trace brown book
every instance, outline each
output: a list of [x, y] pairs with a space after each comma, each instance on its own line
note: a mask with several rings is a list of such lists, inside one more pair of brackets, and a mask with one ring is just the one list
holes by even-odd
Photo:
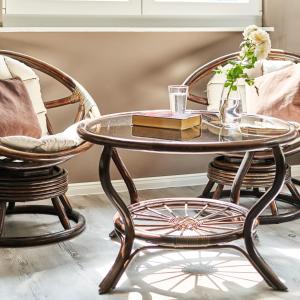
[[159, 139], [169, 140], [184, 141], [191, 140], [200, 136], [201, 136], [201, 127], [197, 126], [183, 130], [165, 129], [152, 127], [136, 126], [132, 126], [132, 134], [133, 136]]
[[132, 125], [161, 128], [170, 129], [184, 130], [195, 126], [199, 126], [201, 123], [201, 116], [199, 115], [188, 114], [174, 115], [170, 113], [166, 113], [152, 112], [154, 113], [138, 114], [132, 116]]

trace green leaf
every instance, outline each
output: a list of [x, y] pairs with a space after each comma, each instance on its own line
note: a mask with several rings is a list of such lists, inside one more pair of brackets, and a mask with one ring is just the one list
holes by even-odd
[[257, 57], [253, 56], [252, 58], [252, 62], [254, 65], [257, 60]]
[[251, 79], [249, 78], [244, 81], [250, 86], [254, 85], [254, 79]]

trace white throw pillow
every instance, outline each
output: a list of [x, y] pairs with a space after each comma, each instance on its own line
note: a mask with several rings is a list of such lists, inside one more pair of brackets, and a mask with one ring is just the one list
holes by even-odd
[[294, 62], [287, 60], [264, 60], [263, 63], [263, 75], [266, 74], [276, 71], [277, 71], [290, 66], [294, 64]]
[[[207, 90], [208, 105], [207, 110], [210, 111], [219, 111], [220, 101], [223, 89], [224, 84], [226, 80], [225, 74], [215, 74], [208, 83]], [[256, 63], [255, 68], [249, 70], [247, 73], [251, 78], [256, 78], [265, 74], [273, 72], [288, 67], [295, 63], [288, 60], [264, 60]], [[238, 93], [241, 98], [242, 102], [242, 108], [243, 112], [247, 112], [248, 101], [250, 101], [247, 96], [247, 91], [246, 87], [247, 85], [243, 79], [239, 79], [238, 82]], [[233, 91], [231, 96], [235, 97], [235, 93]], [[223, 67], [228, 69], [229, 64]], [[228, 89], [224, 89], [225, 93]]]
[[[222, 73], [223, 74], [216, 74], [212, 77], [208, 83], [207, 88], [207, 94], [208, 104], [207, 111], [219, 111], [220, 102], [225, 81], [226, 81], [226, 75]], [[245, 87], [246, 83], [245, 83], [244, 79], [240, 79], [237, 84], [238, 88], [238, 92], [237, 92], [242, 100], [242, 110], [246, 112], [246, 91]], [[255, 64], [255, 68], [248, 70], [247, 74], [251, 78], [255, 78], [263, 74], [262, 69], [262, 62], [260, 61]], [[224, 66], [225, 69], [230, 67], [231, 65], [228, 64]], [[235, 97], [236, 96], [234, 92], [232, 92], [231, 96]], [[225, 88], [224, 93], [229, 89]]]

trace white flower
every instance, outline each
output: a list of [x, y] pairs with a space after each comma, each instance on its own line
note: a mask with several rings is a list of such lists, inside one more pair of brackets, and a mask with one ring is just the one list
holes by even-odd
[[242, 45], [240, 52], [239, 53], [239, 57], [242, 59], [245, 55], [249, 49], [248, 48], [245, 44], [243, 47]]
[[267, 43], [271, 44], [270, 38], [268, 33], [262, 29], [258, 29], [258, 30], [251, 32], [248, 37], [250, 41], [254, 43], [256, 45], [262, 44], [263, 43]]
[[257, 58], [257, 60], [261, 60], [266, 59], [271, 49], [271, 45], [270, 41], [265, 41], [267, 42], [260, 43], [260, 44], [256, 46], [255, 51], [254, 53]]
[[247, 27], [244, 29], [243, 35], [245, 39], [247, 39], [251, 33], [259, 29], [256, 25], [251, 25]]

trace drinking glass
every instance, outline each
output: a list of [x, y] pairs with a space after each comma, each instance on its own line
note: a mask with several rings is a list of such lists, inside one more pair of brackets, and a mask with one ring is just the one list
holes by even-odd
[[187, 100], [188, 92], [188, 86], [184, 85], [172, 85], [168, 86], [169, 93], [170, 109], [173, 115], [174, 114], [184, 114], [186, 109]]

